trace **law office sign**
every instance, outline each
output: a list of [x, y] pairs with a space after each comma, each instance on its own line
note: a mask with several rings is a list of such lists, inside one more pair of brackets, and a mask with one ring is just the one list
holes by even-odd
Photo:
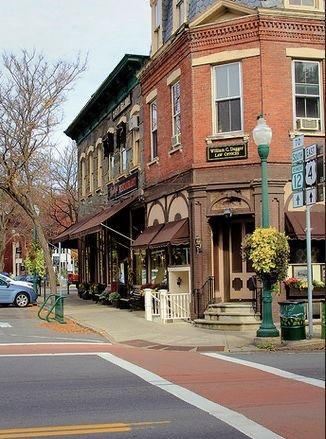
[[245, 159], [248, 157], [247, 146], [246, 142], [241, 144], [229, 145], [220, 145], [208, 146], [207, 151], [207, 161], [218, 161], [222, 160], [224, 161], [240, 159]]

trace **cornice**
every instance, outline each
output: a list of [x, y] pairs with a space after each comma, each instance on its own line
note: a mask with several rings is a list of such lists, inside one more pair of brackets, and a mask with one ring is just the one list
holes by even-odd
[[190, 30], [190, 41], [191, 51], [195, 52], [203, 49], [208, 50], [211, 48], [227, 46], [241, 42], [248, 42], [260, 39], [276, 39], [274, 40], [309, 42], [313, 44], [323, 44], [325, 37], [325, 26], [323, 21], [318, 19], [312, 20], [305, 19], [301, 16], [295, 17], [281, 16], [263, 16], [255, 16], [245, 17], [227, 22], [215, 24]]

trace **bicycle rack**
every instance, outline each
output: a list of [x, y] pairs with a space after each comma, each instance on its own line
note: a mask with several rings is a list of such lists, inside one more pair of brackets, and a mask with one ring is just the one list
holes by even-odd
[[[38, 312], [38, 317], [42, 320], [44, 320], [48, 322], [55, 320], [62, 324], [64, 324], [65, 323], [64, 318], [64, 297], [53, 294], [52, 294], [50, 295], [49, 295], [41, 306]], [[51, 298], [55, 298], [54, 303], [51, 304], [50, 308], [46, 308], [46, 306], [50, 299], [53, 299]], [[40, 316], [43, 309], [47, 309], [47, 315], [44, 317]], [[50, 314], [51, 314], [54, 309], [54, 318], [50, 318]]]

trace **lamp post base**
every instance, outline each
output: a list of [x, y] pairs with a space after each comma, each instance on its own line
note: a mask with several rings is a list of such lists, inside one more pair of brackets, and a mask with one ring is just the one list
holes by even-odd
[[278, 330], [275, 326], [273, 322], [272, 313], [272, 299], [271, 284], [267, 279], [263, 280], [262, 303], [262, 321], [260, 327], [257, 331], [257, 337], [277, 337], [280, 335]]
[[256, 335], [258, 336], [256, 337], [278, 337], [280, 334], [278, 329], [274, 326], [269, 328], [264, 328], [260, 327], [257, 331]]

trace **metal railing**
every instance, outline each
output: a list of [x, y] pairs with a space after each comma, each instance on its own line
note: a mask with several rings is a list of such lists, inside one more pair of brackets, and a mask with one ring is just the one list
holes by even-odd
[[209, 276], [201, 288], [193, 290], [193, 305], [194, 313], [197, 318], [202, 318], [206, 309], [210, 303], [214, 303], [215, 296], [214, 293], [214, 276]]

